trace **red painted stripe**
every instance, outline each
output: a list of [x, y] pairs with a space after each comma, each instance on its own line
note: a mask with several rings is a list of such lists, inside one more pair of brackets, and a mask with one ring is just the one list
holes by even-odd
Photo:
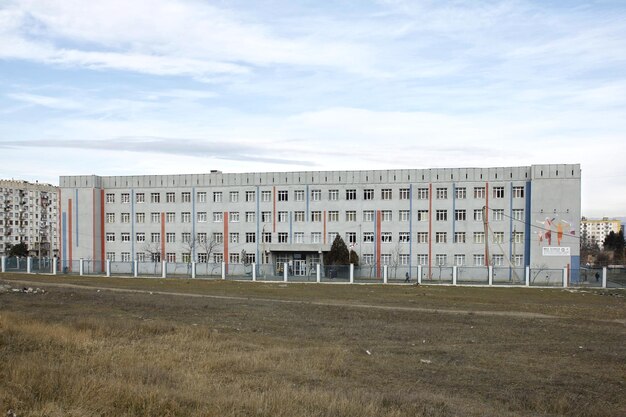
[[428, 216], [429, 214], [428, 222], [428, 226], [429, 230], [428, 235], [428, 278], [430, 279], [432, 276], [432, 198], [433, 200], [432, 191], [432, 182], [429, 185], [429, 207]]
[[273, 190], [273, 231], [275, 234], [276, 230], [276, 188], [274, 185]]
[[223, 231], [224, 250], [224, 254], [225, 270], [227, 274], [228, 272], [229, 260], [229, 250], [228, 246], [229, 242], [229, 232], [228, 225], [229, 219], [228, 212], [224, 212], [223, 215], [224, 224], [223, 228], [224, 232]]
[[73, 227], [72, 218], [72, 199], [68, 199], [68, 243], [69, 271], [72, 271], [73, 249], [73, 234], [72, 225]]
[[101, 239], [100, 246], [101, 250], [100, 251], [101, 267], [101, 271], [105, 272], [106, 267], [105, 262], [105, 206], [105, 190], [101, 188], [100, 193], [100, 241]]
[[376, 238], [375, 236], [376, 242], [376, 251], [377, 257], [376, 261], [377, 269], [376, 274], [377, 272], [377, 278], [381, 278], [381, 247], [382, 249], [381, 240], [382, 228], [381, 224], [382, 220], [382, 214], [381, 210], [376, 210]]
[[92, 238], [93, 242], [92, 247], [92, 259], [96, 260], [97, 250], [97, 238], [96, 240], [97, 232], [97, 227], [96, 204], [96, 190], [94, 187], [92, 194], [92, 209], [93, 213], [92, 226], [92, 234], [93, 234]]
[[487, 229], [485, 235], [485, 265], [488, 266], [490, 265], [490, 262], [487, 249], [488, 244], [488, 238], [489, 238], [488, 234], [489, 226], [488, 228], [489, 218], [489, 184], [490, 183], [486, 182], [485, 191], [485, 200], [486, 198], [485, 206], [485, 222], [487, 225]]
[[[61, 192], [59, 189], [58, 193], [57, 206], [58, 204], [57, 227], [57, 240], [58, 256], [61, 257], [62, 253], [62, 226], [62, 207]], [[51, 249], [51, 256], [52, 254], [52, 247]]]
[[165, 230], [165, 212], [162, 212], [161, 215], [161, 261], [166, 260], [165, 243], [166, 239]]

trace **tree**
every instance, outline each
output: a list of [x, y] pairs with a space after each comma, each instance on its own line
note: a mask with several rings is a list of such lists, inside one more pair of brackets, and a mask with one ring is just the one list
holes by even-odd
[[625, 247], [623, 230], [621, 230], [617, 233], [612, 231], [606, 237], [603, 244], [604, 250], [609, 250], [613, 251], [613, 261], [615, 264], [623, 262], [624, 256], [624, 249]]
[[337, 235], [333, 243], [329, 252], [324, 255], [324, 261], [325, 265], [348, 265], [350, 262], [350, 255], [347, 247], [340, 235]]
[[11, 246], [9, 253], [9, 257], [27, 257], [28, 255], [28, 248], [26, 244], [27, 243], [22, 243], [24, 242]]
[[349, 261], [350, 264], [354, 264], [355, 266], [355, 267], [359, 265], [359, 257], [357, 253], [353, 250], [350, 250]]

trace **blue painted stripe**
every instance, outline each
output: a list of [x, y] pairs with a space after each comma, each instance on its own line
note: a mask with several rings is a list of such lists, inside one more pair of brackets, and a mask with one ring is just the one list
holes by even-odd
[[192, 187], [192, 234], [190, 244], [191, 244], [192, 252], [191, 257], [193, 262], [197, 262], [196, 255], [197, 250], [196, 247], [197, 242], [195, 238], [196, 234], [196, 223], [197, 219], [196, 210], [196, 194], [195, 187]]
[[292, 217], [293, 212], [291, 211], [289, 211], [289, 243], [292, 244], [293, 242]]
[[454, 181], [452, 184], [452, 234], [451, 238], [453, 243], [454, 243], [454, 239], [456, 227], [456, 187]]
[[309, 208], [310, 200], [309, 189], [309, 185], [306, 185], [306, 215], [305, 222], [308, 222], [309, 220]]
[[260, 214], [259, 212], [260, 208], [260, 190], [259, 186], [256, 186], [256, 194], [255, 198], [256, 204], [256, 211], [255, 215], [256, 225], [256, 236], [255, 240], [256, 244], [256, 261], [258, 266], [261, 262], [259, 255], [259, 244], [261, 239], [260, 232], [260, 218], [259, 220]]
[[525, 217], [525, 241], [524, 258], [524, 262], [525, 266], [530, 266], [530, 256], [531, 234], [531, 185], [531, 181], [527, 181], [526, 186], [526, 194]]
[[135, 247], [135, 193], [134, 189], [131, 189], [131, 238], [130, 236], [131, 242], [131, 254], [133, 262], [136, 258]]
[[409, 219], [409, 278], [412, 278], [412, 267], [413, 245], [413, 185], [409, 183], [409, 210], [410, 214]]
[[509, 205], [510, 203], [509, 212], [509, 282], [512, 278], [512, 271], [514, 259], [513, 258], [513, 253], [512, 248], [514, 236], [513, 235], [513, 183], [510, 183], [510, 200]]

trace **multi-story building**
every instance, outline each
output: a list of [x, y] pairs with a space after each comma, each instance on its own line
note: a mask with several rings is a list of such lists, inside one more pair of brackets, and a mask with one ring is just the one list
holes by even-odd
[[621, 221], [612, 219], [612, 220], [605, 216], [603, 219], [588, 219], [584, 217], [580, 221], [581, 233], [581, 239], [583, 244], [603, 246], [605, 238], [612, 232], [619, 233], [621, 226]]
[[58, 253], [57, 219], [59, 195], [59, 188], [48, 184], [31, 183], [26, 181], [8, 180], [0, 180], [0, 241], [0, 254], [8, 255], [11, 247], [21, 243], [26, 244], [32, 256], [51, 257]]
[[321, 261], [322, 254], [328, 251], [336, 235], [340, 235], [358, 254], [362, 264], [381, 265], [395, 263], [408, 269], [420, 265], [428, 271], [441, 266], [505, 266], [550, 268], [579, 267], [580, 165], [539, 165], [503, 168], [472, 168], [311, 172], [227, 173], [216, 171], [207, 174], [146, 176], [64, 176], [60, 178], [61, 196], [61, 257], [66, 265], [80, 258], [102, 261], [108, 259], [117, 261], [224, 262], [228, 265], [245, 261], [267, 264], [293, 263], [295, 275]]

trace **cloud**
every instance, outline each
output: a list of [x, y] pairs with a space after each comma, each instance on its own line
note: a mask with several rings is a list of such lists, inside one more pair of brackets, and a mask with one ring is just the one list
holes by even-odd
[[25, 93], [9, 93], [6, 97], [19, 101], [35, 105], [56, 109], [68, 110], [69, 109], [80, 109], [80, 104], [72, 100], [48, 96]]

